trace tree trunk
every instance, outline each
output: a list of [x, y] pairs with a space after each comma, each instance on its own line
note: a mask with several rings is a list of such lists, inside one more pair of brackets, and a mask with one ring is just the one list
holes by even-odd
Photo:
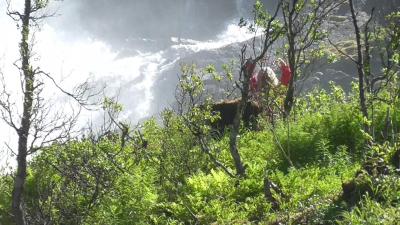
[[23, 114], [20, 127], [18, 130], [18, 144], [17, 167], [17, 172], [14, 181], [14, 185], [12, 195], [12, 208], [14, 221], [18, 225], [26, 225], [23, 203], [23, 195], [27, 172], [27, 151], [28, 153], [27, 145], [31, 121], [34, 86], [34, 74], [31, 68], [30, 61], [29, 35], [31, 7], [31, 0], [25, 0], [24, 13], [22, 17], [22, 25], [20, 49], [20, 53], [22, 61], [22, 70], [25, 84], [23, 108]]
[[239, 133], [240, 123], [244, 106], [245, 106], [243, 99], [242, 99], [238, 106], [237, 112], [234, 119], [233, 124], [233, 125], [230, 137], [230, 152], [235, 164], [236, 171], [238, 176], [243, 177], [245, 176], [245, 167], [244, 167], [238, 150], [237, 143], [237, 137]]
[[360, 30], [358, 25], [357, 23], [357, 19], [354, 8], [353, 0], [349, 0], [349, 4], [351, 12], [353, 24], [354, 26], [356, 38], [357, 48], [357, 56], [358, 54], [357, 61], [357, 67], [359, 79], [359, 91], [360, 105], [361, 111], [364, 117], [368, 119], [368, 113], [366, 103], [365, 93], [364, 86], [364, 81], [365, 77], [364, 66], [362, 49], [361, 40]]
[[[293, 107], [294, 97], [294, 76], [292, 76], [292, 77], [289, 83], [288, 88], [284, 102], [284, 118], [288, 118], [290, 115], [291, 111]], [[290, 66], [291, 68], [293, 67], [291, 66]], [[293, 73], [291, 74], [294, 75]]]
[[[295, 45], [295, 36], [293, 30], [293, 17], [292, 12], [289, 13], [288, 22], [288, 26], [287, 35], [289, 47], [288, 52], [288, 62], [292, 74], [291, 78], [289, 82], [288, 88], [284, 102], [284, 118], [288, 118], [290, 114], [293, 107], [294, 97], [294, 93], [295, 89], [294, 85], [295, 77], [297, 76], [296, 69], [296, 61], [295, 52], [296, 54]], [[295, 7], [295, 1], [294, 3], [293, 7]]]
[[242, 161], [238, 150], [237, 143], [237, 137], [239, 133], [240, 126], [240, 122], [249, 97], [248, 98], [249, 86], [249, 81], [254, 69], [253, 67], [250, 71], [247, 69], [249, 64], [253, 64], [257, 63], [254, 60], [250, 59], [248, 60], [247, 60], [244, 66], [244, 70], [242, 67], [242, 71], [244, 75], [243, 80], [242, 93], [242, 98], [237, 107], [238, 107], [235, 115], [231, 132], [230, 137], [230, 152], [235, 164], [236, 171], [238, 176], [243, 177], [245, 176], [245, 168]]

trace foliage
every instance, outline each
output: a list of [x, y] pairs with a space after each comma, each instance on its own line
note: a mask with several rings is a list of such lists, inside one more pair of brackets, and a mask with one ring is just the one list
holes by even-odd
[[371, 224], [369, 225], [376, 224], [386, 224], [388, 225], [395, 224], [399, 221], [400, 217], [400, 213], [397, 206], [383, 205], [367, 197], [359, 204], [361, 205], [356, 207], [349, 212], [344, 214], [344, 219], [338, 223], [341, 224]]
[[11, 177], [7, 175], [2, 175], [0, 178], [0, 224], [11, 224], [11, 217], [10, 213], [11, 207], [11, 199], [12, 181]]
[[[240, 130], [239, 143], [242, 156], [247, 168], [247, 177], [234, 179], [218, 167], [203, 153], [194, 135], [181, 116], [171, 111], [164, 111], [160, 125], [154, 118], [145, 122], [140, 132], [148, 144], [144, 147], [137, 146], [134, 141], [129, 141], [122, 149], [118, 134], [105, 136], [96, 142], [89, 139], [75, 140], [65, 144], [55, 144], [36, 156], [30, 164], [25, 197], [30, 224], [40, 224], [50, 221], [57, 224], [130, 224], [134, 221], [139, 224], [199, 224], [290, 223], [304, 224], [363, 223], [375, 223], [379, 219], [388, 223], [395, 220], [398, 214], [400, 184], [392, 162], [398, 147], [390, 141], [368, 148], [363, 147], [367, 138], [362, 131], [364, 122], [357, 108], [357, 100], [352, 93], [347, 94], [333, 83], [330, 92], [316, 90], [298, 99], [294, 116], [291, 120], [278, 119], [274, 128], [268, 125], [259, 131]], [[220, 139], [208, 141], [213, 147], [213, 155], [231, 170], [235, 169], [228, 148], [229, 137], [225, 135]], [[6, 223], [10, 195], [9, 176], [2, 177], [0, 214], [2, 223]], [[356, 193], [364, 193], [349, 201], [343, 197], [343, 186], [350, 181], [355, 181]], [[279, 188], [272, 192], [279, 205], [275, 206], [265, 197], [265, 182], [266, 177]], [[374, 124], [378, 125], [384, 117], [378, 115], [385, 112], [385, 108], [376, 111]], [[379, 171], [382, 166], [391, 172], [382, 174], [367, 171]], [[282, 152], [288, 152], [294, 167], [289, 164]], [[358, 171], [364, 171], [362, 177]]]
[[[273, 96], [276, 105], [268, 110], [276, 118], [272, 121], [263, 114], [259, 119], [261, 126], [251, 131], [242, 126], [236, 137], [242, 160], [246, 168], [246, 176], [238, 177], [232, 175], [235, 165], [229, 146], [231, 128], [216, 139], [212, 134], [212, 124], [220, 119], [219, 115], [212, 112], [212, 93], [208, 93], [204, 81], [209, 78], [218, 83], [227, 80], [233, 82], [233, 66], [223, 65], [223, 76], [212, 64], [203, 69], [193, 64], [183, 66], [177, 93], [178, 109], [163, 111], [159, 119], [153, 118], [147, 120], [136, 130], [127, 129], [123, 136], [114, 130], [107, 130], [104, 135], [96, 139], [92, 137], [53, 143], [37, 154], [29, 161], [24, 200], [28, 224], [248, 224], [394, 224], [400, 220], [399, 130], [400, 124], [398, 67], [394, 66], [383, 68], [383, 72], [391, 70], [380, 91], [368, 93], [370, 118], [364, 118], [359, 108], [359, 90], [355, 83], [348, 93], [332, 82], [329, 90], [315, 89], [296, 98], [291, 116], [285, 119], [280, 113], [283, 101], [279, 88]], [[12, 176], [0, 175], [0, 224], [10, 224], [10, 215]], [[292, 43], [303, 49], [308, 45], [313, 46], [310, 52], [299, 52], [302, 63], [309, 63], [308, 53], [315, 57], [323, 57], [324, 45], [314, 46], [327, 35], [320, 31], [321, 23], [309, 29], [311, 39], [306, 43], [298, 42]], [[380, 32], [391, 37], [388, 42], [393, 54], [388, 58], [398, 66], [399, 49], [398, 42], [398, 13], [388, 15], [388, 26]], [[309, 6], [303, 1], [298, 1], [294, 8], [284, 5], [306, 28], [310, 21], [323, 22], [316, 19], [318, 11], [307, 15], [320, 1], [310, 1]], [[259, 0], [255, 3], [256, 20], [249, 28], [268, 27], [267, 21], [272, 18], [265, 10]], [[112, 99], [104, 98], [103, 108], [111, 119], [123, 112], [123, 106]], [[259, 104], [272, 105], [271, 99], [263, 96]], [[283, 25], [273, 20], [272, 27], [277, 30], [283, 29]], [[38, 7], [46, 5], [48, 1], [35, 1]], [[371, 127], [370, 134], [363, 129], [366, 125]], [[376, 43], [384, 40], [377, 36]], [[304, 69], [298, 64], [297, 70]], [[300, 33], [296, 38], [306, 34]]]

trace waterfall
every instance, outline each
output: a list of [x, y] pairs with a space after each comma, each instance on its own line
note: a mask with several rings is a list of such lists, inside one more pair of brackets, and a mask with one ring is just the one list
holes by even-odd
[[[63, 14], [59, 17], [50, 18], [36, 34], [35, 52], [38, 56], [34, 62], [43, 70], [50, 74], [67, 90], [72, 90], [73, 87], [89, 78], [94, 86], [100, 87], [106, 83], [105, 95], [118, 97], [118, 101], [124, 105], [124, 112], [121, 117], [134, 123], [159, 113], [160, 107], [153, 107], [161, 104], [168, 105], [167, 99], [156, 99], [154, 95], [154, 84], [160, 81], [161, 75], [172, 68], [179, 67], [180, 60], [191, 56], [201, 51], [212, 51], [230, 44], [247, 40], [251, 35], [236, 25], [239, 20], [239, 16], [233, 21], [229, 20], [222, 24], [229, 23], [224, 29], [215, 31], [216, 36], [209, 35], [209, 41], [192, 35], [191, 31], [202, 32], [195, 24], [209, 24], [208, 17], [201, 21], [201, 12], [197, 12], [197, 17], [192, 16], [199, 6], [202, 10], [212, 6], [200, 3], [196, 0], [185, 0], [177, 4], [181, 12], [179, 25], [181, 30], [176, 33], [176, 37], [171, 36], [168, 45], [157, 43], [165, 39], [157, 40], [146, 37], [124, 37], [116, 44], [112, 42], [117, 34], [112, 34], [109, 40], [107, 34], [99, 37], [97, 32], [90, 35], [90, 31], [77, 19], [66, 25], [70, 18], [80, 18], [74, 15], [78, 10], [78, 2], [72, 2], [64, 8], [60, 4]], [[7, 85], [19, 87], [18, 72], [12, 64], [18, 57], [18, 48], [19, 32], [11, 20], [3, 12], [0, 16], [0, 25], [4, 28], [6, 35], [0, 44], [0, 67], [7, 81]], [[9, 145], [14, 149], [16, 144], [15, 133], [5, 124], [0, 121], [0, 134], [1, 140], [8, 140]], [[63, 108], [61, 94], [54, 88], [47, 88], [44, 97], [51, 99], [58, 108]], [[158, 47], [141, 53], [128, 43], [133, 39]], [[236, 0], [236, 2], [226, 1], [234, 11], [235, 3], [238, 15], [242, 16], [246, 15], [246, 0]], [[91, 112], [84, 112], [80, 125], [84, 125], [92, 119], [95, 123], [101, 115]], [[10, 156], [10, 152], [0, 152], [0, 166], [4, 165], [6, 161]], [[167, 94], [173, 93], [174, 89], [162, 89]], [[4, 10], [4, 3], [0, 1], [0, 8]], [[167, 79], [176, 79], [177, 74], [173, 74], [173, 77]], [[5, 149], [2, 142], [0, 149]], [[216, 18], [221, 20], [219, 13]], [[74, 30], [68, 30], [77, 25]], [[160, 21], [162, 26], [165, 21]], [[214, 8], [214, 12], [219, 10]]]
[[249, 17], [249, 16], [252, 11], [252, 7], [254, 0], [248, 1], [250, 0], [235, 0], [236, 2], [236, 6], [239, 19], [240, 18], [244, 18]]

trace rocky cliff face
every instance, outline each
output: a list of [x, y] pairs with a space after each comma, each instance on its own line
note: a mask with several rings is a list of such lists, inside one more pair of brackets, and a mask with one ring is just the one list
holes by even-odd
[[[218, 67], [224, 63], [228, 63], [233, 59], [239, 60], [240, 48], [244, 43], [236, 43], [218, 49], [201, 51], [187, 56], [179, 60], [171, 67], [161, 73], [158, 80], [154, 83], [154, 98], [157, 103], [152, 106], [152, 111], [157, 112], [166, 107], [170, 106], [174, 100], [174, 92], [180, 71], [180, 65], [183, 63], [195, 63], [201, 67], [212, 63]], [[304, 77], [297, 84], [297, 88], [299, 92], [304, 93], [316, 87], [320, 87], [324, 89], [328, 89], [330, 80], [341, 86], [346, 90], [350, 90], [352, 82], [357, 82], [357, 72], [356, 65], [345, 57], [341, 57], [339, 60], [329, 65], [325, 60], [321, 60], [315, 63], [306, 73]], [[329, 18], [326, 26], [332, 32], [330, 38], [333, 42], [338, 43], [351, 54], [355, 54], [354, 29], [348, 9], [348, 5], [344, 5], [337, 13]], [[376, 0], [358, 1], [359, 14], [358, 15], [359, 24], [363, 26], [369, 18], [369, 12], [372, 7], [377, 7], [376, 14], [378, 22], [387, 14], [400, 6], [400, 1], [392, 0], [386, 0], [382, 1]], [[379, 57], [375, 55], [372, 59], [373, 73], [378, 73], [381, 69]], [[221, 87], [208, 81], [213, 91], [222, 91], [222, 85]]]
[[[221, 65], [239, 59], [240, 50], [244, 42], [237, 42], [216, 48], [206, 48], [200, 51], [195, 49], [196, 44], [195, 41], [189, 39], [175, 40], [169, 39], [172, 43], [165, 47], [160, 53], [160, 58], [154, 57], [148, 58], [155, 61], [153, 66], [146, 65], [140, 68], [140, 75], [134, 80], [124, 82], [114, 91], [120, 91], [121, 98], [119, 99], [126, 107], [128, 111], [126, 116], [135, 121], [139, 119], [144, 119], [148, 116], [156, 115], [166, 107], [171, 107], [175, 101], [174, 96], [179, 77], [181, 64], [196, 63], [199, 67], [203, 67], [209, 64], [214, 64], [217, 68], [221, 70]], [[351, 82], [357, 80], [357, 73], [355, 64], [345, 58], [343, 58], [332, 64], [327, 64], [325, 59], [317, 62], [306, 71], [304, 78], [297, 83], [297, 89], [300, 93], [304, 93], [318, 86], [325, 89], [329, 88], [329, 82], [333, 81], [342, 86], [348, 91], [351, 86]], [[338, 12], [327, 20], [326, 28], [331, 31], [330, 39], [336, 43], [340, 43], [342, 47], [351, 54], [355, 54], [354, 34], [354, 30], [347, 5], [344, 5]], [[380, 1], [376, 0], [364, 1], [359, 0], [358, 3], [359, 11], [358, 18], [361, 26], [368, 20], [369, 16], [368, 12], [373, 5], [384, 6], [379, 8], [377, 11], [378, 22], [390, 11], [400, 6], [400, 1], [388, 0]], [[225, 87], [210, 81], [206, 81], [209, 90], [213, 91], [217, 95], [223, 92]], [[380, 72], [380, 63], [377, 57], [373, 57], [374, 72]], [[104, 78], [103, 82], [109, 84], [119, 79], [117, 76], [113, 78]], [[149, 76], [153, 77], [150, 83], [144, 82]], [[244, 4], [241, 0], [237, 0], [237, 5]], [[275, 4], [276, 1], [268, 1], [268, 4]], [[143, 101], [147, 102], [143, 107]], [[211, 41], [207, 44], [213, 44]], [[200, 28], [197, 32], [201, 32]]]
[[[204, 67], [211, 64], [215, 65], [218, 70], [222, 72], [221, 66], [224, 64], [229, 63], [233, 60], [238, 60], [242, 43], [235, 43], [230, 45], [229, 45], [222, 48], [210, 50], [206, 50], [191, 54], [178, 60], [173, 66], [164, 71], [159, 75], [159, 79], [155, 82], [153, 90], [154, 99], [159, 99], [162, 101], [154, 101], [159, 104], [155, 104], [151, 107], [153, 112], [157, 112], [163, 109], [163, 108], [171, 106], [174, 102], [175, 89], [179, 79], [181, 64], [197, 64], [199, 68]], [[223, 92], [223, 88], [216, 85], [212, 82], [208, 82], [208, 88], [216, 92]]]

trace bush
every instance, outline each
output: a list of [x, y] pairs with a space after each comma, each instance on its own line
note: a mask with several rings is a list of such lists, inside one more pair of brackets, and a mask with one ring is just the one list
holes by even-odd
[[398, 224], [400, 217], [400, 212], [398, 206], [384, 205], [369, 198], [370, 197], [365, 197], [363, 201], [356, 207], [349, 212], [345, 212], [343, 215], [343, 219], [336, 222], [345, 225], [350, 224], [361, 225], [368, 224], [372, 225], [377, 224], [383, 224], [387, 225]]
[[11, 208], [11, 202], [12, 184], [12, 180], [11, 176], [5, 175], [1, 175], [0, 178], [0, 224], [12, 224], [11, 220], [11, 216], [10, 212]]

